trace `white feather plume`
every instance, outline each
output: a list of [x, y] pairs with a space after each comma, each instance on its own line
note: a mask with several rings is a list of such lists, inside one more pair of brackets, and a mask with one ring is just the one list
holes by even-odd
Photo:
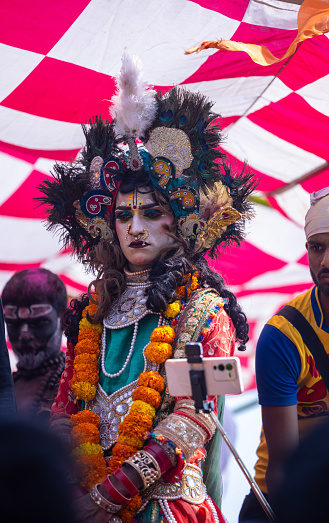
[[120, 135], [131, 135], [137, 138], [143, 137], [146, 131], [152, 124], [155, 118], [157, 110], [157, 104], [155, 98], [156, 91], [152, 89], [148, 89], [147, 83], [142, 78], [142, 69], [140, 60], [135, 56], [132, 57], [125, 53], [122, 58], [122, 66], [117, 81], [117, 85], [119, 89], [118, 93], [112, 97], [112, 101], [113, 105], [110, 110], [112, 117], [116, 119], [115, 130]]

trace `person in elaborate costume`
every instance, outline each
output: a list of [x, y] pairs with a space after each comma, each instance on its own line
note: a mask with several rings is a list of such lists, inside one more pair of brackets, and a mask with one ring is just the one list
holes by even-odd
[[[220, 438], [209, 415], [196, 412], [191, 398], [172, 398], [167, 390], [164, 364], [167, 358], [183, 358], [185, 343], [193, 341], [202, 342], [204, 356], [232, 356], [237, 339], [243, 348], [248, 339], [248, 325], [233, 293], [227, 290], [221, 276], [210, 269], [203, 254], [215, 257], [220, 244], [242, 241], [244, 221], [250, 217], [250, 202], [246, 199], [255, 186], [250, 172], [233, 177], [223, 155], [218, 149], [220, 134], [217, 115], [211, 112], [212, 103], [202, 94], [175, 87], [162, 97], [143, 83], [137, 61], [125, 56], [118, 81], [119, 91], [113, 100], [111, 124], [95, 117], [84, 129], [86, 145], [75, 163], [55, 165], [54, 181], [45, 181], [40, 188], [44, 195], [40, 201], [48, 206], [49, 229], [62, 228], [64, 241], [97, 275], [86, 295], [73, 301], [64, 319], [68, 345], [65, 370], [52, 411], [52, 426], [64, 435], [70, 435], [77, 461], [77, 472], [82, 489], [75, 505], [80, 521], [207, 522], [224, 521], [219, 508], [220, 502], [219, 458]], [[222, 416], [223, 398], [215, 398], [216, 412]], [[138, 147], [137, 138], [144, 143]]]

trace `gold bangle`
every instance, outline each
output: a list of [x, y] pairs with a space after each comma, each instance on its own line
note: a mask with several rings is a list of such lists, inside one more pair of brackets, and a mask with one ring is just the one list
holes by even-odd
[[139, 474], [143, 482], [143, 489], [145, 489], [152, 484], [161, 477], [161, 470], [159, 465], [154, 457], [145, 451], [142, 450], [137, 452], [126, 460], [124, 463], [127, 463], [133, 467]]
[[122, 507], [122, 505], [116, 505], [112, 503], [101, 494], [98, 489], [101, 484], [97, 482], [92, 488], [89, 493], [91, 498], [99, 507], [103, 509], [107, 512], [112, 514], [118, 512]]

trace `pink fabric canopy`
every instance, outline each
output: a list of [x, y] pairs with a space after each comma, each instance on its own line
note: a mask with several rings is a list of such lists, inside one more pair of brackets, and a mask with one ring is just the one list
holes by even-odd
[[115, 89], [114, 77], [119, 72], [123, 51], [138, 54], [144, 65], [145, 79], [162, 92], [180, 83], [195, 91], [200, 90], [215, 102], [214, 109], [222, 114], [223, 146], [233, 164], [239, 168], [246, 159], [259, 180], [259, 195], [268, 205], [256, 205], [256, 217], [251, 221], [246, 242], [238, 249], [225, 250], [214, 264], [240, 298], [251, 325], [251, 343], [243, 360], [246, 386], [254, 386], [253, 357], [256, 339], [264, 323], [283, 303], [311, 285], [304, 242], [303, 221], [309, 202], [309, 193], [329, 185], [328, 143], [329, 127], [329, 42], [326, 34], [302, 42], [291, 59], [266, 67], [255, 64], [246, 53], [211, 50], [186, 56], [183, 50], [206, 40], [221, 39], [264, 45], [277, 57], [283, 56], [296, 35], [299, 5], [276, 0], [195, 1], [183, 0], [72, 0], [41, 1], [3, 0], [0, 4], [0, 165], [1, 172], [0, 211], [1, 248], [0, 259], [0, 289], [14, 271], [29, 267], [44, 266], [59, 274], [73, 296], [84, 290], [90, 277], [68, 254], [59, 250], [58, 239], [47, 232], [42, 222], [43, 210], [35, 208], [36, 185], [48, 176], [54, 161], [73, 159], [83, 144], [83, 136], [80, 124], [99, 112], [107, 119], [110, 99]]

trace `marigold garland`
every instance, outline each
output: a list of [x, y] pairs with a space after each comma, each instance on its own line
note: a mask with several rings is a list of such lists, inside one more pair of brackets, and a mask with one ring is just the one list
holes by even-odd
[[[101, 481], [107, 476], [108, 472], [112, 472], [139, 449], [143, 447], [145, 439], [152, 428], [156, 410], [161, 404], [161, 394], [164, 390], [165, 384], [163, 379], [157, 371], [142, 372], [138, 379], [138, 386], [133, 393], [133, 402], [129, 412], [119, 427], [119, 436], [117, 442], [112, 450], [112, 457], [108, 470], [100, 444], [100, 435], [99, 431], [100, 423], [99, 417], [91, 411], [83, 411], [71, 417], [72, 431], [72, 437], [75, 447], [73, 454], [79, 457], [79, 465], [82, 477], [81, 485], [89, 491], [93, 485]], [[93, 324], [88, 321], [87, 315], [93, 316], [97, 310], [97, 304], [91, 303], [84, 309], [79, 326], [79, 333], [78, 342], [75, 349], [74, 369], [72, 383], [72, 389], [77, 399], [89, 401], [95, 397], [98, 380], [98, 357], [100, 352], [101, 336], [103, 328], [102, 324]], [[155, 328], [152, 332], [150, 342], [145, 350], [145, 355], [151, 362], [162, 364], [172, 355], [172, 344], [175, 338], [175, 331], [169, 326]], [[130, 502], [121, 509], [118, 515], [124, 523], [130, 522], [135, 514], [139, 511], [142, 504], [142, 497], [138, 495], [132, 498]], [[195, 275], [187, 275], [188, 288], [184, 286], [177, 288], [177, 296], [187, 296], [198, 287], [198, 281]], [[182, 306], [181, 301], [177, 300], [168, 306], [165, 315], [169, 318], [174, 318], [180, 313]]]

